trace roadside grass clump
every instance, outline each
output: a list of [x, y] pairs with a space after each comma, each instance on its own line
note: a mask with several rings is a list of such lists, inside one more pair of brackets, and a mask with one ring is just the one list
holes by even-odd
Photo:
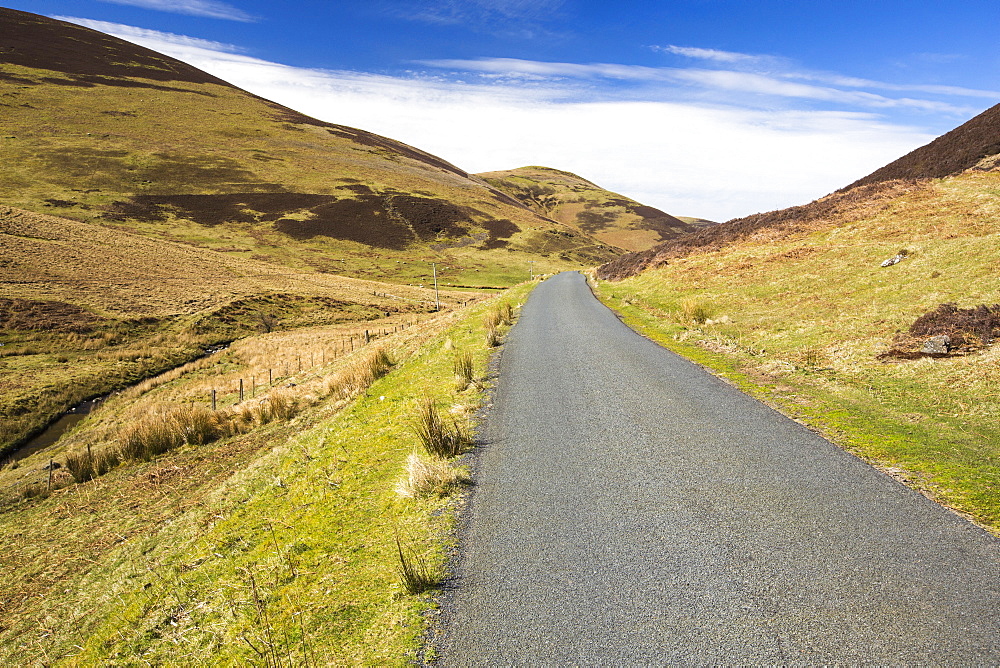
[[500, 323], [508, 327], [513, 326], [514, 316], [514, 310], [512, 304], [508, 302], [504, 302], [498, 306], [498, 308]]
[[454, 420], [446, 421], [441, 415], [434, 400], [428, 397], [422, 401], [418, 410], [417, 422], [414, 429], [426, 451], [431, 457], [446, 458], [454, 457], [463, 453], [472, 443], [472, 436]]
[[398, 561], [398, 574], [401, 585], [406, 593], [412, 595], [420, 594], [435, 588], [439, 585], [440, 579], [426, 561], [411, 548], [404, 548], [397, 534], [396, 542]]
[[487, 326], [484, 335], [484, 340], [487, 347], [492, 348], [499, 346], [502, 341], [502, 335], [496, 327]]
[[425, 496], [446, 496], [463, 485], [468, 483], [469, 479], [467, 471], [461, 467], [455, 467], [447, 460], [436, 457], [424, 457], [415, 452], [409, 455], [407, 459], [405, 476], [396, 484], [396, 491], [400, 496], [408, 498], [417, 498]]
[[393, 368], [395, 363], [387, 350], [381, 347], [369, 352], [343, 370], [330, 377], [324, 384], [325, 393], [338, 399], [348, 400], [365, 391], [372, 383], [388, 374]]
[[714, 312], [710, 304], [700, 299], [693, 297], [688, 297], [681, 300], [679, 304], [679, 311], [681, 316], [685, 321], [703, 324], [712, 317]]
[[492, 348], [500, 345], [503, 338], [503, 330], [512, 326], [515, 319], [515, 314], [513, 305], [509, 301], [505, 301], [498, 304], [492, 308], [485, 314], [483, 319], [485, 340], [487, 347]]
[[457, 354], [453, 361], [453, 368], [456, 379], [456, 389], [460, 392], [475, 384], [474, 367], [473, 355], [471, 351], [464, 351]]

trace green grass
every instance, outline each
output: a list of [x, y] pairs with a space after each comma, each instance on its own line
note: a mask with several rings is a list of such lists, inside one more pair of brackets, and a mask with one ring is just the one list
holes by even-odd
[[[439, 574], [449, 547], [456, 496], [401, 497], [396, 490], [410, 456], [419, 446], [414, 427], [423, 397], [433, 396], [451, 417], [467, 422], [480, 400], [477, 387], [455, 391], [453, 361], [456, 351], [473, 351], [476, 377], [484, 377], [488, 353], [483, 343], [483, 315], [493, 304], [487, 303], [448, 313], [380, 341], [398, 364], [352, 402], [331, 394], [287, 422], [272, 422], [210, 445], [178, 447], [148, 462], [122, 466], [89, 482], [60, 488], [47, 497], [21, 502], [0, 513], [0, 545], [7, 556], [0, 592], [0, 657], [11, 665], [38, 662], [72, 665], [160, 663], [408, 665], [415, 660], [432, 599], [407, 592], [399, 576], [399, 539], [406, 556]], [[184, 394], [184, 376], [143, 393], [148, 400], [175, 401]], [[313, 373], [319, 382], [338, 373], [340, 361]], [[526, 285], [498, 298], [507, 301], [522, 299], [532, 286]], [[111, 407], [125, 415], [125, 404]]]
[[[789, 414], [816, 427], [839, 444], [953, 508], [967, 514], [994, 533], [1000, 533], [1000, 406], [1000, 346], [962, 357], [887, 362], [876, 359], [918, 316], [948, 301], [963, 307], [1000, 302], [1000, 290], [995, 282], [1000, 210], [995, 198], [984, 195], [1000, 178], [998, 174], [978, 174], [937, 181], [900, 199], [873, 217], [775, 239], [759, 238], [713, 252], [696, 253], [618, 283], [600, 282], [597, 294], [624, 315], [628, 323], [663, 344], [686, 355]], [[903, 248], [909, 249], [909, 257], [894, 267], [880, 268], [880, 263]]]

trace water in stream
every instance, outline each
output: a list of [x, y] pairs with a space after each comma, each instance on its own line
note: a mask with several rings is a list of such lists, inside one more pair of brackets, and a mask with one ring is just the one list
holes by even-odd
[[28, 441], [17, 450], [5, 457], [11, 462], [18, 461], [55, 443], [68, 431], [102, 403], [106, 397], [101, 397], [85, 401], [72, 408], [51, 424], [42, 432]]
[[[16, 450], [0, 458], [0, 464], [16, 462], [56, 443], [62, 436], [94, 410], [100, 406], [107, 397], [103, 396], [85, 401], [70, 409], [52, 423], [42, 432], [28, 441]], [[212, 355], [227, 349], [229, 344], [221, 344], [206, 348], [202, 357]]]

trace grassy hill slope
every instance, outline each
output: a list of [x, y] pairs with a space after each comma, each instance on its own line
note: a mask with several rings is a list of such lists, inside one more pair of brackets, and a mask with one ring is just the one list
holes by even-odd
[[604, 189], [572, 173], [544, 167], [531, 166], [511, 170], [482, 173], [477, 175], [493, 186], [544, 216], [573, 227], [608, 244], [633, 251], [644, 250], [657, 243], [694, 231], [696, 227], [664, 212]]
[[[738, 219], [643, 253], [631, 254], [599, 268], [599, 294], [640, 330], [714, 369], [770, 403], [822, 430], [826, 435], [900, 479], [1000, 534], [1000, 357], [1000, 289], [996, 280], [1000, 272], [1000, 172], [996, 168], [998, 126], [995, 109], [913, 154], [927, 161], [921, 175], [958, 169], [946, 177], [902, 180], [898, 168], [877, 171], [890, 181], [873, 178], [804, 206]], [[949, 336], [949, 350], [926, 347], [931, 336]], [[978, 145], [952, 139], [976, 135]]]
[[37, 212], [47, 213], [271, 261], [296, 268], [404, 283], [419, 283], [424, 269], [412, 262], [438, 262], [454, 283], [479, 285], [504, 284], [520, 280], [531, 259], [545, 272], [613, 258], [616, 251], [573, 229], [546, 219], [445, 161], [405, 144], [357, 129], [322, 122], [250, 94], [172, 58], [86, 28], [19, 11], [0, 8], [0, 107], [4, 120], [2, 143], [5, 159], [0, 166], [0, 203]]
[[[321, 324], [370, 323], [373, 328], [385, 321], [425, 315], [434, 305], [433, 289], [378, 283], [314, 272], [294, 271], [276, 264], [174, 242], [150, 238], [102, 226], [0, 207], [0, 386], [0, 454], [79, 401], [117, 389], [201, 355], [206, 347], [265, 331], [293, 329]], [[442, 307], [449, 308], [473, 295], [444, 292]]]

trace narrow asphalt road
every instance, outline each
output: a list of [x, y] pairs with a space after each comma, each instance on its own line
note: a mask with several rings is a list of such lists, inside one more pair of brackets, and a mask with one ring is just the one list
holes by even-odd
[[779, 663], [1000, 664], [1000, 541], [695, 366], [632, 332], [592, 296], [581, 275], [567, 272], [546, 281], [534, 291], [504, 349], [495, 399], [483, 431], [484, 442], [455, 577], [443, 600], [440, 665], [605, 665]]

